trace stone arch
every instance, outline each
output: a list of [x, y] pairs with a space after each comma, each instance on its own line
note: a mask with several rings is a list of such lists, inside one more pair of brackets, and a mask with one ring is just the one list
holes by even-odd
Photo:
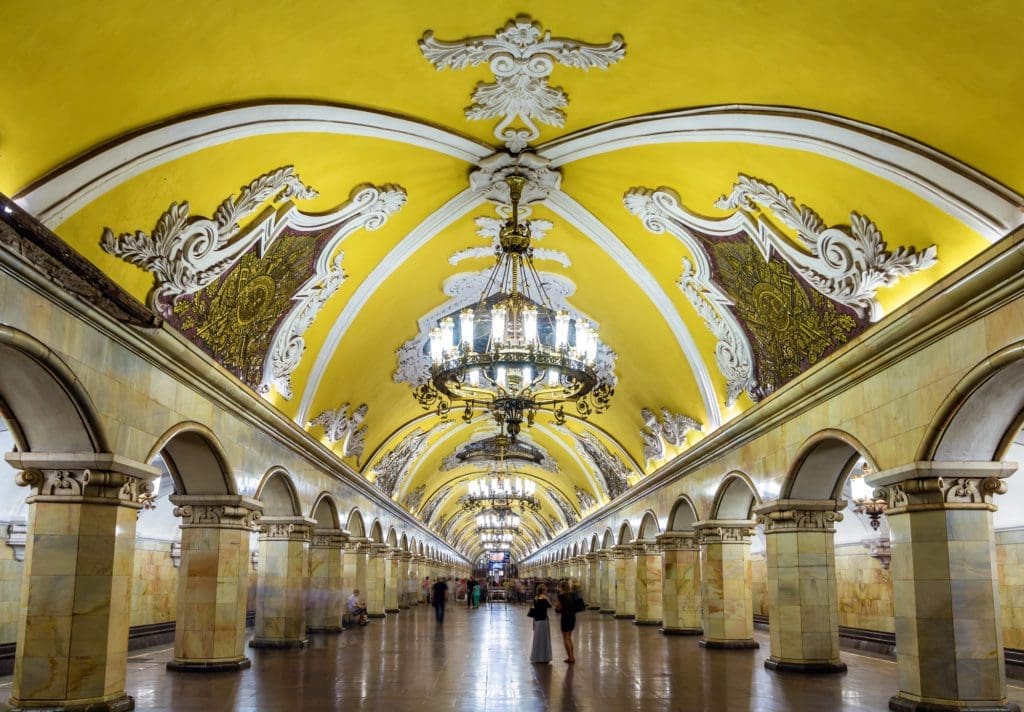
[[602, 548], [598, 535], [596, 533], [591, 536], [590, 551], [595, 552]]
[[393, 526], [390, 527], [385, 541], [390, 547], [397, 548], [398, 546], [398, 539], [396, 531]]
[[579, 543], [577, 542], [573, 543], [571, 556], [574, 558], [579, 555]]
[[24, 452], [79, 453], [110, 452], [109, 446], [92, 401], [84, 387], [68, 366], [40, 341], [19, 330], [0, 324], [0, 415], [7, 423], [18, 450]]
[[971, 369], [960, 381], [939, 407], [918, 450], [916, 460], [957, 461], [989, 461], [997, 459], [1024, 422], [1024, 341], [1018, 341], [999, 350]]
[[653, 539], [661, 533], [657, 518], [653, 511], [649, 510], [645, 512], [640, 525], [638, 538], [645, 540]]
[[692, 531], [694, 523], [700, 519], [696, 508], [691, 499], [688, 495], [681, 495], [677, 500], [669, 516], [667, 527], [669, 531], [682, 531], [687, 532]]
[[158, 459], [162, 461], [174, 484], [175, 493], [185, 495], [238, 495], [236, 482], [223, 447], [214, 432], [206, 426], [198, 422], [186, 421], [173, 426], [160, 436], [149, 452], [146, 462], [151, 463]]
[[366, 534], [365, 522], [361, 513], [357, 507], [353, 507], [350, 511], [345, 528], [354, 537], [364, 538]]
[[384, 543], [384, 539], [383, 528], [379, 519], [376, 519], [371, 526], [370, 531], [368, 535], [372, 542], [377, 543]]
[[879, 468], [865, 446], [855, 437], [844, 431], [836, 429], [826, 429], [811, 436], [801, 447], [780, 491], [779, 499], [823, 500], [840, 498], [847, 478], [858, 462], [863, 458], [876, 472]]
[[584, 538], [584, 539], [579, 542], [579, 551], [580, 555], [585, 555], [589, 553], [589, 544], [588, 540]]
[[601, 548], [604, 549], [608, 549], [614, 546], [615, 542], [614, 535], [610, 527], [607, 527], [603, 536]]
[[628, 520], [620, 525], [617, 544], [622, 545], [631, 543], [635, 538], [633, 529]]
[[310, 516], [317, 521], [317, 528], [322, 529], [341, 529], [340, 518], [336, 504], [332, 495], [327, 492], [322, 492], [318, 497], [311, 511]]
[[407, 534], [403, 532], [401, 536], [400, 541], [399, 548], [406, 552], [410, 552], [410, 546]]
[[256, 490], [255, 497], [264, 504], [263, 515], [264, 517], [283, 516], [301, 516], [301, 508], [296, 488], [288, 472], [282, 467], [276, 466], [267, 471]]
[[711, 519], [742, 520], [749, 520], [753, 518], [753, 506], [762, 503], [755, 486], [747, 475], [738, 471], [732, 471], [722, 481], [714, 498], [711, 510]]

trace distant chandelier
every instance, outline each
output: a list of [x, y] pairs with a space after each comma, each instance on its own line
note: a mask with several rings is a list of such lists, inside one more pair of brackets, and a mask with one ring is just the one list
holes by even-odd
[[493, 532], [489, 533], [481, 534], [481, 541], [483, 545], [487, 546], [503, 544], [510, 544], [513, 539], [513, 535], [510, 533], [496, 533]]
[[518, 515], [507, 512], [502, 512], [490, 511], [492, 512], [479, 514], [476, 518], [478, 530], [517, 531], [521, 521]]
[[477, 304], [458, 313], [458, 334], [452, 316], [443, 317], [430, 332], [431, 378], [415, 390], [415, 397], [424, 408], [436, 407], [438, 414], [444, 417], [455, 404], [463, 408], [463, 420], [471, 420], [477, 405], [490, 411], [502, 431], [515, 440], [524, 420], [531, 426], [537, 411], [549, 411], [559, 425], [565, 422], [564, 404], [572, 402], [580, 418], [605, 410], [614, 391], [610, 384], [599, 381], [595, 363], [600, 346], [595, 328], [588, 321], [572, 319], [566, 311], [555, 311], [534, 265], [529, 223], [519, 221], [519, 204], [527, 178], [517, 175], [507, 177], [512, 207], [511, 216], [500, 229], [497, 260]]
[[512, 475], [505, 457], [505, 449], [508, 444], [509, 436], [500, 434], [497, 438], [499, 449], [497, 466], [490, 475], [471, 480], [468, 485], [468, 493], [460, 499], [463, 511], [475, 511], [484, 509], [509, 510], [514, 507], [522, 511], [539, 511], [541, 507], [539, 499], [535, 496], [536, 482], [525, 477]]

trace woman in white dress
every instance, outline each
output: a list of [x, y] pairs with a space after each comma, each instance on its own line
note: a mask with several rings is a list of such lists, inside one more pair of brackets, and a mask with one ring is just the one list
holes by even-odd
[[552, 654], [548, 610], [553, 607], [550, 601], [546, 596], [546, 587], [543, 583], [537, 587], [537, 593], [532, 606], [534, 612], [533, 621], [533, 636], [530, 660], [531, 663], [551, 663]]

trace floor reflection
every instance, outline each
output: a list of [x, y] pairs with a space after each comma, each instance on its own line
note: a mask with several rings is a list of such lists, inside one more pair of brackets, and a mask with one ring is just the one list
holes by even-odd
[[[493, 712], [659, 710], [696, 711], [883, 710], [898, 686], [894, 662], [844, 651], [843, 658], [850, 668], [847, 674], [815, 676], [769, 672], [762, 667], [768, 652], [767, 634], [757, 632], [761, 650], [706, 650], [698, 647], [696, 638], [660, 636], [656, 628], [638, 626], [590, 611], [579, 615], [576, 636], [577, 664], [566, 665], [556, 622], [552, 623], [553, 664], [532, 666], [528, 660], [532, 629], [524, 607], [496, 604], [474, 611], [458, 605], [449, 608], [443, 626], [435, 623], [432, 609], [421, 606], [336, 636], [312, 636], [310, 647], [303, 651], [249, 650], [253, 668], [241, 672], [204, 675], [167, 672], [164, 667], [173, 649], [165, 647], [135, 652], [129, 662], [128, 687], [139, 710], [269, 712], [307, 710], [360, 710], [388, 712], [428, 712], [451, 709]], [[10, 695], [10, 677], [0, 679], [0, 700]], [[1011, 700], [1024, 703], [1024, 688], [1010, 687]]]

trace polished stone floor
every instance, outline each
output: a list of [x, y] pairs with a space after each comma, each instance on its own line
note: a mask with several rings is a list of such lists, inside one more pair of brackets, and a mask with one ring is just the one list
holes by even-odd
[[[554, 663], [534, 666], [527, 661], [532, 626], [523, 608], [498, 603], [471, 612], [462, 605], [450, 607], [444, 625], [435, 624], [432, 610], [422, 606], [337, 636], [314, 635], [306, 651], [251, 650], [252, 669], [237, 673], [201, 674], [167, 672], [164, 666], [172, 654], [167, 646], [134, 652], [129, 663], [128, 688], [139, 710], [281, 712], [344, 710], [489, 712], [549, 710], [739, 711], [754, 710], [799, 710], [803, 711], [886, 710], [889, 696], [898, 688], [894, 662], [844, 651], [849, 671], [842, 675], [810, 676], [769, 672], [762, 667], [768, 648], [767, 635], [757, 634], [763, 647], [755, 651], [709, 651], [698, 647], [696, 638], [660, 636], [656, 628], [642, 627], [593, 612], [580, 615], [576, 635], [577, 665], [565, 664], [556, 622], [552, 621]], [[0, 678], [0, 700], [9, 695], [11, 678]], [[1010, 698], [1024, 704], [1024, 688], [1010, 687]]]

